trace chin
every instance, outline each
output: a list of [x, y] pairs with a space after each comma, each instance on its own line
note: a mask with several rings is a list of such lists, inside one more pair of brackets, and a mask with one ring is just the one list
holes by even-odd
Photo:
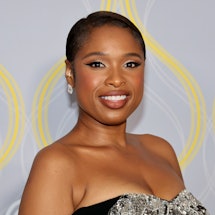
[[125, 118], [121, 119], [123, 118], [118, 119], [120, 118], [117, 119], [116, 117], [114, 117], [107, 119], [107, 118], [100, 121], [101, 124], [108, 126], [116, 126], [120, 125], [125, 124], [127, 119]]
[[126, 121], [120, 122], [122, 121], [118, 121], [114, 122], [113, 121], [111, 122], [101, 122], [103, 125], [108, 126], [118, 126], [122, 125], [126, 123]]

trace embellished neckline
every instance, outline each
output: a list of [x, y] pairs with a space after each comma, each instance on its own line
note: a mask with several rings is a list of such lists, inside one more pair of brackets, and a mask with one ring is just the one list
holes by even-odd
[[181, 215], [189, 214], [202, 215], [210, 215], [207, 211], [202, 205], [191, 193], [184, 189], [175, 196], [175, 197], [170, 200], [163, 199], [159, 197], [149, 194], [127, 194], [120, 196], [116, 203], [112, 206], [108, 212], [108, 215], [117, 215], [130, 214], [141, 215], [145, 214], [147, 215], [151, 214], [156, 215], [176, 215], [174, 214]]
[[170, 200], [157, 196], [152, 194], [140, 193], [126, 193], [118, 196], [118, 198], [128, 196], [144, 197], [150, 198], [157, 199], [161, 201], [169, 202], [169, 203], [174, 201], [176, 199], [180, 197], [180, 196], [185, 194], [186, 193], [190, 193], [185, 189], [182, 190], [171, 199]]
[[89, 205], [78, 208], [75, 212], [80, 210], [83, 209], [96, 206], [102, 204], [106, 203], [107, 202], [112, 201], [125, 197], [129, 196], [144, 197], [151, 198], [166, 202], [170, 203], [176, 199], [180, 196], [184, 194], [184, 193], [188, 193], [189, 192], [185, 189], [183, 189], [183, 190], [179, 192], [176, 196], [169, 200], [162, 198], [152, 194], [140, 193], [129, 192], [127, 193], [121, 194], [117, 196], [110, 198], [106, 200]]
[[159, 197], [152, 194], [136, 193], [126, 193], [101, 202], [97, 203], [87, 206], [82, 207], [76, 210], [72, 215], [100, 214], [111, 215], [117, 215], [130, 214], [141, 215], [145, 214], [147, 215], [151, 214], [156, 215], [176, 215], [174, 214], [183, 215], [187, 214], [204, 215], [209, 215], [208, 211], [205, 208], [190, 192], [184, 189], [170, 200], [167, 200]]

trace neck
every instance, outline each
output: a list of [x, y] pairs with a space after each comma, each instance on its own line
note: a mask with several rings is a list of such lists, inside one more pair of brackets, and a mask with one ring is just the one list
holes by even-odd
[[81, 142], [81, 144], [91, 145], [95, 146], [116, 145], [125, 146], [126, 144], [126, 121], [115, 125], [108, 124], [104, 124], [80, 112], [79, 116], [78, 121], [72, 132], [74, 133], [72, 134], [77, 134], [78, 138]]

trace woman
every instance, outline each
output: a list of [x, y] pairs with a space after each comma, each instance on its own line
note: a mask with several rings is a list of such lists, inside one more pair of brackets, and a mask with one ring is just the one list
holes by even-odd
[[128, 19], [118, 14], [110, 12], [96, 12], [78, 21], [71, 30], [67, 38], [66, 55], [66, 77], [68, 84], [68, 92], [72, 93], [75, 88], [79, 110], [79, 116], [75, 127], [64, 137], [40, 151], [34, 161], [23, 195], [20, 207], [19, 215], [50, 215], [115, 214], [209, 214], [203, 206], [186, 190], [178, 162], [175, 153], [170, 144], [161, 138], [151, 135], [138, 135], [126, 133], [126, 120], [141, 102], [143, 91], [145, 56], [145, 46], [140, 32]]

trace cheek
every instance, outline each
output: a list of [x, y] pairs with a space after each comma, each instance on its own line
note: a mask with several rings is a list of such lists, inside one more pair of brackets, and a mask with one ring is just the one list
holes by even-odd
[[137, 104], [138, 106], [141, 101], [143, 96], [144, 90], [144, 77], [143, 73], [138, 76], [136, 77], [135, 78], [133, 82], [134, 91], [136, 104]]
[[141, 74], [136, 76], [135, 78], [134, 76], [133, 84], [136, 90], [139, 91], [143, 91], [144, 83], [144, 75], [142, 72]]
[[99, 76], [91, 72], [81, 72], [81, 70], [79, 74], [76, 74], [76, 79], [75, 84], [76, 92], [83, 92], [83, 91], [87, 94], [89, 94], [93, 92], [101, 83], [102, 80], [101, 79]]

